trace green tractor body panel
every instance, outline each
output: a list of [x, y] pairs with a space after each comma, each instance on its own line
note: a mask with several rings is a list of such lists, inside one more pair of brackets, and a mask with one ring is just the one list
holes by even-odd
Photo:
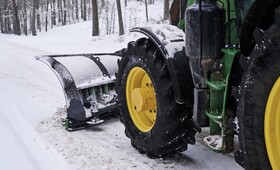
[[[210, 126], [210, 135], [204, 139], [204, 142], [212, 149], [217, 152], [229, 153], [233, 151], [234, 147], [233, 136], [234, 138], [234, 130], [230, 127], [229, 122], [234, 119], [236, 113], [229, 109], [229, 105], [228, 103], [231, 91], [231, 85], [230, 80], [232, 72], [233, 59], [240, 54], [240, 50], [238, 48], [238, 37], [241, 23], [243, 22], [244, 18], [254, 1], [252, 0], [247, 0], [241, 1], [241, 3], [237, 5], [235, 1], [231, 0], [211, 1], [201, 1], [198, 0], [194, 1], [187, 1], [186, 18], [184, 22], [183, 21], [179, 22], [179, 28], [186, 28], [186, 46], [187, 56], [191, 58], [192, 63], [189, 65], [194, 65], [192, 71], [194, 76], [200, 75], [200, 78], [194, 77], [194, 83], [206, 81], [206, 87], [200, 84], [195, 87], [197, 89], [208, 89], [208, 96], [205, 96], [205, 92], [203, 97], [198, 93], [193, 95], [203, 100], [209, 100], [207, 105], [202, 106], [206, 113], [193, 113], [196, 114], [204, 114], [209, 118]], [[225, 10], [224, 26], [219, 26], [222, 16], [216, 20], [211, 20], [211, 15], [213, 15], [222, 12], [218, 9], [217, 5]], [[216, 31], [215, 37], [219, 36], [224, 37], [225, 46], [221, 48], [221, 41], [217, 41], [217, 39], [211, 39]], [[203, 6], [199, 9], [200, 17], [196, 17], [194, 13], [199, 4]], [[216, 63], [207, 68], [203, 68], [202, 63], [209, 62]], [[207, 16], [212, 22], [216, 22], [212, 27], [208, 25], [213, 23], [202, 24], [207, 21]], [[208, 15], [209, 10], [215, 10], [216, 7], [218, 11]], [[208, 46], [210, 40], [217, 45], [212, 45], [212, 48]], [[220, 50], [222, 53], [210, 51], [214, 48]], [[200, 25], [199, 28], [194, 28], [194, 30], [188, 31], [195, 25]], [[197, 19], [203, 21], [193, 21], [193, 17]], [[194, 46], [201, 50], [192, 50]], [[195, 29], [200, 30], [202, 31], [196, 31]], [[204, 29], [209, 29], [208, 32]], [[221, 36], [221, 33], [226, 35]], [[190, 26], [185, 24], [192, 24]], [[193, 54], [197, 56], [190, 56]], [[195, 32], [201, 32], [196, 34]], [[215, 64], [220, 66], [214, 66]]]

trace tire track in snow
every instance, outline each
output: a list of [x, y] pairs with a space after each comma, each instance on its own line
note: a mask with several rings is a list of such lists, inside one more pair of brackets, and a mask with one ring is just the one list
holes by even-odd
[[62, 118], [66, 117], [65, 109], [59, 109], [53, 116], [42, 121], [37, 126], [36, 130], [43, 139], [48, 143], [48, 147], [53, 147], [63, 154], [71, 169], [80, 169], [84, 170], [97, 169], [137, 169], [141, 170], [146, 169], [155, 169], [159, 170], [164, 169], [174, 169], [178, 170], [183, 169], [185, 170], [190, 169], [221, 169], [233, 170], [242, 169], [234, 162], [232, 154], [228, 155], [219, 154], [212, 151], [201, 143], [202, 136], [199, 136], [198, 142], [194, 146], [190, 146], [189, 150], [183, 153], [178, 153], [173, 157], [161, 159], [149, 159], [146, 155], [142, 155], [135, 149], [131, 146], [130, 141], [124, 134], [124, 128], [117, 118], [108, 120], [103, 124], [86, 129], [74, 132], [67, 132], [62, 125], [61, 120]]
[[124, 130], [123, 126], [118, 119], [112, 119], [101, 125], [92, 127], [88, 129], [74, 132], [67, 132], [61, 124], [61, 118], [66, 116], [65, 109], [59, 109], [53, 117], [44, 120], [39, 123], [36, 129], [40, 136], [51, 145], [55, 147], [58, 151], [62, 153], [72, 169], [133, 169], [181, 169], [186, 169], [186, 167], [181, 165], [182, 161], [178, 163], [173, 160], [153, 159], [149, 159], [146, 155], [142, 155], [135, 149], [131, 147], [129, 139], [125, 137], [123, 132]]

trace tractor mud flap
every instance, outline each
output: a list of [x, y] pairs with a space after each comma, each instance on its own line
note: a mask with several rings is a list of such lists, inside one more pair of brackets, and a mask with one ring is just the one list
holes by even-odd
[[116, 96], [114, 87], [115, 73], [118, 68], [117, 62], [121, 55], [120, 53], [102, 53], [100, 54], [79, 54], [57, 55], [36, 56], [36, 59], [48, 65], [58, 78], [63, 90], [66, 102], [67, 118], [69, 121], [65, 124], [66, 129], [71, 128], [78, 129], [86, 126], [86, 123], [92, 119], [96, 119], [102, 114], [108, 112], [113, 112], [117, 108], [116, 101]]

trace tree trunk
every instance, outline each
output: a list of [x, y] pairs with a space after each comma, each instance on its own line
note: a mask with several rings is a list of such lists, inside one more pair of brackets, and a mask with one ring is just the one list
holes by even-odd
[[98, 5], [97, 0], [92, 0], [92, 36], [96, 36], [99, 35], [99, 28], [98, 13]]
[[0, 29], [1, 33], [4, 33], [4, 28], [3, 15], [3, 10], [4, 12], [2, 4], [0, 4]]
[[53, 28], [53, 25], [56, 25], [56, 1], [54, 0], [52, 0], [51, 7], [51, 28]]
[[116, 0], [117, 4], [118, 17], [119, 23], [119, 35], [121, 35], [119, 36], [124, 35], [124, 29], [122, 15], [121, 4], [120, 0]]
[[1, 29], [0, 27], [1, 33], [4, 33], [4, 23], [2, 17], [2, 13], [1, 15], [0, 18], [1, 16], [0, 21], [0, 23], [1, 27], [0, 25]]
[[87, 12], [88, 10], [87, 17], [88, 15], [87, 19], [90, 20], [90, 18], [92, 15], [92, 5], [91, 0], [89, 0], [88, 3], [88, 7]]
[[68, 4], [69, 8], [71, 8], [71, 18], [70, 16], [70, 12], [68, 9], [68, 14], [69, 22], [70, 24], [72, 19], [72, 22], [76, 23], [76, 21], [75, 17], [76, 19], [75, 14], [76, 13], [75, 6], [75, 1], [77, 0], [71, 0], [71, 4], [69, 1]]
[[36, 1], [38, 0], [33, 0], [32, 12], [31, 27], [31, 31], [33, 36], [36, 36], [37, 35], [36, 30], [36, 25], [35, 27], [36, 22], [35, 24], [36, 20], [36, 6], [37, 2]]
[[114, 33], [115, 29], [115, 2], [112, 6], [111, 11], [111, 20], [109, 32], [110, 34]]
[[45, 23], [45, 32], [49, 31], [48, 30], [48, 12], [49, 0], [47, 0], [46, 5], [46, 10]]
[[50, 8], [51, 12], [50, 11], [51, 17], [51, 30], [53, 27], [53, 5], [52, 0], [51, 0], [50, 4]]
[[76, 16], [76, 20], [80, 21], [79, 20], [79, 13], [78, 0], [75, 0], [75, 8]]
[[61, 23], [62, 21], [62, 0], [57, 0], [57, 4], [58, 14], [58, 23]]
[[84, 19], [84, 15], [83, 6], [83, 0], [80, 1], [81, 13], [81, 19]]
[[15, 0], [12, 0], [12, 9], [13, 13], [12, 11], [13, 15], [13, 30], [16, 36], [17, 35], [21, 35], [20, 23], [18, 13], [18, 8]]
[[6, 20], [6, 16], [5, 18], [6, 14], [7, 4], [7, 0], [4, 0], [3, 6], [2, 11], [3, 9], [2, 16], [1, 15], [3, 22], [3, 33], [7, 33], [7, 27], [6, 22], [7, 24]]
[[148, 7], [147, 0], [145, 0], [145, 4], [146, 16], [146, 21], [148, 22], [149, 21], [148, 18]]
[[27, 29], [27, 12], [26, 1], [23, 1], [23, 23], [24, 21], [23, 26], [23, 31], [26, 36], [28, 34]]
[[62, 25], [66, 25], [67, 14], [66, 11], [67, 7], [66, 6], [66, 0], [63, 0], [63, 16]]
[[83, 16], [84, 16], [83, 20], [86, 21], [87, 19], [87, 5], [86, 0], [84, 0], [84, 4], [83, 8], [84, 6], [83, 12], [84, 12]]
[[164, 0], [164, 19], [169, 19], [169, 0]]
[[36, 12], [37, 16], [36, 14], [37, 24], [37, 28], [41, 33], [41, 23], [39, 9], [39, 0], [36, 0]]
[[11, 26], [10, 18], [9, 16], [9, 12], [8, 1], [6, 0], [4, 0], [4, 9], [3, 7], [4, 11], [4, 33], [12, 33]]

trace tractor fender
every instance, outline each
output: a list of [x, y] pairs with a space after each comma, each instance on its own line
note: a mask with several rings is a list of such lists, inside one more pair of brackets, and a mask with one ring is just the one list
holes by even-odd
[[174, 26], [170, 25], [151, 25], [153, 26], [136, 27], [131, 30], [131, 32], [137, 32], [141, 33], [145, 35], [152, 41], [163, 57], [170, 75], [174, 92], [174, 97], [178, 103], [186, 103], [192, 106], [193, 98], [193, 87], [194, 87], [190, 69], [189, 64], [189, 58], [185, 54], [185, 33], [180, 29]]

